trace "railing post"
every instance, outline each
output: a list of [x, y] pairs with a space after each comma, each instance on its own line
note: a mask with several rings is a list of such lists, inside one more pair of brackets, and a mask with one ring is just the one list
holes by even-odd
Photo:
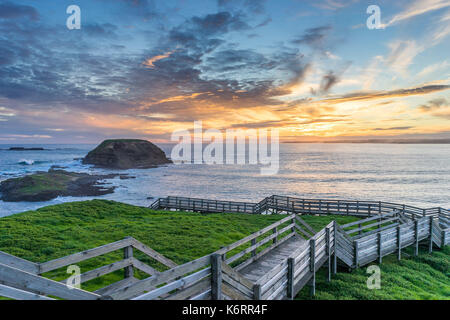
[[429, 218], [430, 227], [429, 230], [430, 234], [429, 243], [429, 253], [432, 253], [433, 247], [433, 242], [432, 238], [433, 234], [433, 218], [431, 215]]
[[[256, 256], [256, 249], [254, 249], [253, 251], [252, 249], [251, 255], [252, 257]], [[251, 246], [254, 246], [256, 243], [256, 239], [257, 238], [251, 240]]]
[[378, 247], [378, 257], [379, 255], [378, 261], [380, 265], [382, 262], [382, 236], [380, 231], [377, 235]]
[[221, 255], [217, 254], [213, 254], [211, 257], [211, 299], [214, 300], [222, 300], [222, 264], [222, 260]]
[[330, 282], [331, 280], [331, 256], [330, 251], [331, 253], [330, 246], [330, 229], [327, 227], [325, 231], [326, 231], [325, 237], [326, 245], [326, 254], [328, 257], [328, 266], [327, 281]]
[[290, 257], [292, 258], [288, 258], [288, 274], [287, 293], [287, 297], [293, 300], [294, 296], [294, 283], [295, 265], [294, 261], [295, 262], [294, 258]]
[[397, 256], [398, 260], [401, 260], [401, 227], [399, 226], [397, 226], [397, 245], [398, 249]]
[[259, 284], [255, 284], [253, 288], [254, 300], [262, 300], [261, 289], [261, 285]]
[[334, 234], [334, 245], [333, 262], [333, 274], [336, 275], [337, 271], [337, 222], [335, 221], [333, 222]]
[[381, 205], [382, 207], [381, 201], [379, 201], [379, 213], [381, 216]]
[[310, 242], [310, 270], [312, 273], [312, 277], [310, 281], [310, 295], [313, 296], [315, 295], [315, 239], [311, 239]]
[[[133, 248], [130, 244], [130, 246], [124, 248], [124, 255], [123, 253], [124, 259], [128, 259], [133, 257]], [[124, 268], [124, 278], [128, 278], [133, 277], [134, 274], [133, 267], [132, 265]], [[125, 237], [125, 239], [129, 239], [132, 237]]]
[[[272, 229], [273, 234], [276, 234], [277, 232], [277, 227], [276, 227]], [[274, 237], [273, 242], [273, 244], [276, 244], [277, 242], [277, 237], [278, 236]]]
[[415, 256], [419, 255], [418, 254], [419, 246], [419, 229], [418, 225], [419, 221], [417, 220], [414, 221], [415, 227]]
[[358, 268], [359, 260], [358, 262], [358, 257], [359, 245], [358, 241], [355, 240], [354, 243], [354, 260], [355, 268]]

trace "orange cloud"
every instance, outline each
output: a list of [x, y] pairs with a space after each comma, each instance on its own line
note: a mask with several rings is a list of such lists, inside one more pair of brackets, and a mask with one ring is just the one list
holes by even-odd
[[170, 55], [174, 53], [176, 51], [174, 50], [161, 55], [157, 55], [147, 59], [147, 60], [143, 62], [143, 65], [147, 67], [148, 68], [153, 68], [155, 67], [154, 63], [157, 61], [170, 57]]

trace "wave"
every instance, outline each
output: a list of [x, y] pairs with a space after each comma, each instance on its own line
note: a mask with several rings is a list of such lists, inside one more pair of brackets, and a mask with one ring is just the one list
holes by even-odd
[[38, 161], [30, 159], [20, 159], [18, 163], [18, 164], [23, 165], [33, 165], [42, 164], [47, 162], [49, 161]]

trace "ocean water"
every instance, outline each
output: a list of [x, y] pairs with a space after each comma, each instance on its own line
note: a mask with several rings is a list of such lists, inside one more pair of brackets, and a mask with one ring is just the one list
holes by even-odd
[[[8, 147], [17, 145], [0, 145], [0, 181], [13, 177], [20, 176], [38, 171], [46, 171], [53, 165], [63, 166], [70, 171], [94, 173], [127, 173], [137, 179], [121, 180], [117, 178], [104, 181], [104, 184], [117, 186], [115, 193], [95, 198], [114, 200], [141, 206], [149, 206], [156, 198], [170, 195], [241, 201], [259, 201], [266, 196], [273, 194], [312, 198], [386, 201], [406, 204], [426, 208], [439, 206], [450, 209], [450, 145], [386, 144], [280, 144], [280, 168], [278, 174], [270, 176], [260, 176], [260, 167], [255, 165], [223, 165], [189, 164], [169, 165], [150, 169], [121, 171], [100, 169], [81, 164], [80, 158], [84, 157], [96, 145], [39, 145], [49, 150], [41, 151], [7, 151]], [[25, 202], [16, 203], [0, 202], [0, 217], [49, 205], [72, 201], [93, 199], [89, 197], [60, 197], [51, 201], [35, 203]], [[170, 156], [172, 145], [168, 144], [158, 145]]]

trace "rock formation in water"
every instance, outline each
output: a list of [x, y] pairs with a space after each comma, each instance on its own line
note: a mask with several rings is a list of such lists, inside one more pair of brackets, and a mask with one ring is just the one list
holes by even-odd
[[93, 150], [89, 152], [83, 160], [83, 164], [91, 164], [100, 167], [114, 169], [140, 169], [151, 168], [160, 165], [172, 163], [161, 149], [149, 141], [134, 139], [119, 139], [115, 140], [106, 140]]

